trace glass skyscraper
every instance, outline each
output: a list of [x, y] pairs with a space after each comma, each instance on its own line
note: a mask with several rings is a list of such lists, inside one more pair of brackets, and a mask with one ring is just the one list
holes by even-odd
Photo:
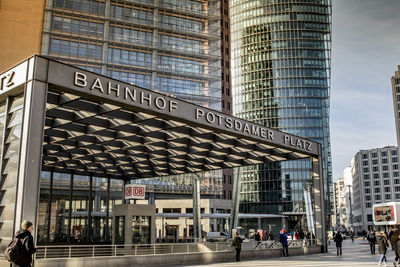
[[[331, 185], [332, 187], [329, 122], [330, 67], [331, 0], [265, 0], [253, 1], [231, 0], [231, 32], [233, 108], [234, 115], [259, 124], [320, 142], [323, 147], [323, 165], [325, 185], [326, 211], [331, 211]], [[303, 186], [311, 183], [311, 164], [309, 160], [279, 162], [243, 168], [241, 199], [240, 208], [241, 212], [260, 213], [274, 212], [288, 215], [287, 228], [292, 229], [304, 227], [305, 208]]]

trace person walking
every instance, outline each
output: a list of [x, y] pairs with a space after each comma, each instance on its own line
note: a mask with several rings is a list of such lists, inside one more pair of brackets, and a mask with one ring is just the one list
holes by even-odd
[[351, 241], [354, 242], [354, 235], [355, 235], [353, 231], [351, 231], [350, 234]]
[[282, 245], [283, 256], [289, 256], [288, 251], [288, 237], [287, 237], [285, 229], [282, 229], [280, 232], [279, 240]]
[[367, 237], [367, 239], [369, 242], [371, 254], [375, 254], [375, 247], [376, 241], [376, 237], [375, 233], [373, 229], [371, 229]]
[[397, 263], [399, 259], [398, 244], [398, 243], [400, 236], [400, 232], [397, 228], [393, 230], [393, 232], [390, 236], [390, 240], [392, 247], [393, 251], [394, 250], [395, 256], [394, 263], [393, 261], [394, 266], [397, 266]]
[[240, 254], [243, 241], [241, 237], [240, 233], [237, 233], [235, 238], [234, 241], [233, 241], [236, 252], [236, 261], [240, 261]]
[[261, 245], [261, 236], [259, 232], [258, 231], [256, 232], [254, 238], [255, 236], [256, 246], [253, 248], [255, 249], [259, 246]]
[[378, 251], [381, 256], [380, 255], [380, 259], [378, 263], [378, 266], [386, 266], [387, 262], [386, 254], [387, 250], [388, 245], [389, 247], [388, 240], [384, 231], [380, 231], [382, 232], [377, 233], [376, 238], [376, 242], [378, 247]]
[[17, 260], [14, 264], [13, 262], [13, 267], [31, 267], [32, 259], [32, 255], [36, 252], [36, 248], [34, 246], [33, 238], [32, 233], [34, 228], [32, 223], [29, 221], [23, 221], [21, 224], [21, 228], [20, 230], [16, 232], [15, 237], [16, 238], [20, 239], [23, 246], [23, 254], [21, 255], [21, 259]]
[[338, 231], [335, 236], [334, 238], [334, 242], [336, 243], [337, 252], [337, 256], [342, 255], [342, 244], [343, 238], [339, 231]]

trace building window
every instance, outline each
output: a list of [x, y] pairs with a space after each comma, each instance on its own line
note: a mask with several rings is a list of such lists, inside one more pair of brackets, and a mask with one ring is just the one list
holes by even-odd
[[373, 172], [378, 172], [379, 171], [379, 167], [377, 166], [373, 166]]
[[386, 151], [382, 151], [381, 154], [382, 157], [386, 157], [387, 156], [387, 152]]
[[378, 180], [374, 181], [374, 185], [377, 186], [381, 185], [380, 184], [380, 182], [381, 181]]
[[377, 153], [375, 152], [372, 153], [372, 158], [377, 158]]
[[365, 159], [369, 158], [368, 157], [368, 154], [362, 154], [362, 158]]
[[364, 185], [367, 187], [371, 186], [370, 185], [370, 183], [371, 182], [368, 181], [364, 182]]
[[366, 197], [365, 195], [365, 200], [368, 201], [372, 200], [371, 199], [371, 196], [367, 195]]
[[379, 174], [378, 173], [374, 173], [373, 176], [374, 179], [379, 179]]
[[388, 159], [386, 158], [382, 158], [381, 162], [383, 163], [381, 164], [387, 164], [388, 163]]
[[398, 199], [400, 199], [400, 194], [395, 194], [395, 198]]
[[389, 194], [385, 194], [385, 200], [390, 200], [391, 199], [391, 195]]
[[223, 182], [225, 185], [226, 181], [226, 175], [223, 175]]
[[392, 157], [392, 162], [398, 162], [398, 158], [396, 157]]
[[399, 172], [395, 171], [397, 172], [393, 172], [393, 177], [399, 177]]
[[398, 153], [397, 152], [397, 148], [396, 150], [392, 150], [391, 153], [391, 155], [397, 155]]
[[369, 172], [369, 168], [368, 167], [364, 167], [363, 170], [363, 172]]
[[373, 159], [372, 162], [373, 165], [377, 165], [378, 164], [378, 160], [377, 159]]
[[396, 192], [400, 192], [400, 186], [395, 186], [395, 190]]
[[371, 208], [372, 206], [371, 202], [366, 202], [366, 208]]
[[386, 193], [390, 193], [391, 192], [390, 187], [385, 187], [384, 189]]
[[369, 188], [366, 188], [365, 191], [366, 194], [369, 194], [371, 192]]
[[369, 178], [369, 174], [364, 174], [364, 178], [365, 180], [369, 180], [370, 176]]
[[375, 200], [381, 200], [381, 195], [375, 195]]
[[390, 183], [390, 181], [388, 180], [384, 180], [384, 185], [389, 185]]
[[363, 161], [363, 166], [368, 166], [369, 164], [369, 162], [367, 161]]
[[367, 214], [367, 220], [368, 222], [372, 222], [373, 221], [372, 214]]
[[228, 176], [229, 184], [232, 184], [232, 176], [230, 175]]
[[383, 178], [388, 178], [389, 177], [389, 173], [385, 172], [387, 173], [383, 173]]
[[380, 188], [375, 188], [374, 191], [376, 193], [380, 193]]
[[393, 170], [397, 170], [398, 169], [398, 165], [397, 164], [393, 164], [395, 165], [392, 165]]

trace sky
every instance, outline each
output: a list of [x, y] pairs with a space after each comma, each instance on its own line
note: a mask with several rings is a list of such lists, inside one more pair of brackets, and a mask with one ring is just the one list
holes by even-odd
[[391, 86], [391, 79], [400, 64], [400, 0], [332, 0], [332, 33], [330, 123], [333, 181], [343, 176], [343, 169], [351, 165], [351, 160], [357, 152], [363, 149], [369, 149], [378, 148], [390, 145], [397, 146]]

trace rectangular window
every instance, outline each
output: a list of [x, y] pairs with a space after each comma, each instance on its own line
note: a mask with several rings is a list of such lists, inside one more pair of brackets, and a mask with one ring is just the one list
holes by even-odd
[[375, 200], [381, 200], [381, 195], [375, 195]]
[[385, 187], [384, 189], [386, 193], [390, 193], [391, 192], [390, 187]]

